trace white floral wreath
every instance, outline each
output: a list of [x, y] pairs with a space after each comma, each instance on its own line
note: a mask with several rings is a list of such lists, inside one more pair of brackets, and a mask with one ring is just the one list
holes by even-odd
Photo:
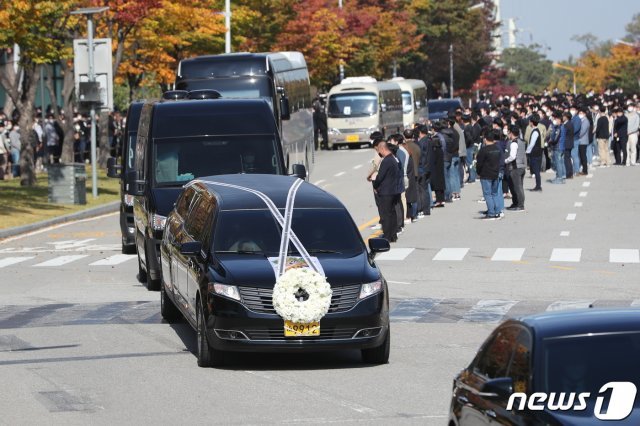
[[320, 321], [329, 310], [332, 294], [331, 286], [323, 276], [317, 272], [306, 268], [293, 268], [288, 270], [278, 278], [274, 287], [272, 300], [275, 310], [283, 319], [297, 323], [308, 323]]

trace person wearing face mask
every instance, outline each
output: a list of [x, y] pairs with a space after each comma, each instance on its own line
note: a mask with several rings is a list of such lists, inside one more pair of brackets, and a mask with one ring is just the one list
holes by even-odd
[[380, 208], [383, 237], [390, 242], [397, 242], [398, 223], [396, 206], [400, 201], [400, 195], [404, 190], [401, 165], [399, 160], [393, 155], [386, 142], [381, 139], [377, 139], [374, 143], [374, 148], [382, 160], [376, 177], [373, 181], [373, 187], [380, 200]]
[[579, 137], [581, 129], [581, 120], [578, 114], [578, 110], [577, 106], [573, 105], [570, 108], [570, 112], [572, 116], [571, 122], [572, 122], [574, 133], [573, 137], [574, 143], [571, 153], [573, 176], [576, 176], [580, 164], [579, 153]]
[[615, 117], [613, 130], [614, 134], [614, 155], [616, 162], [615, 164], [621, 166], [625, 166], [627, 162], [627, 153], [628, 131], [628, 120], [623, 111], [620, 107], [616, 107], [614, 114]]
[[507, 137], [510, 140], [508, 154], [504, 161], [505, 163], [506, 175], [509, 187], [512, 194], [512, 204], [505, 209], [512, 211], [521, 212], [525, 210], [524, 205], [525, 197], [523, 185], [523, 180], [525, 175], [526, 165], [526, 143], [519, 137], [520, 131], [519, 126], [511, 125], [507, 133]]
[[560, 138], [560, 143], [564, 148], [563, 153], [566, 179], [573, 179], [574, 170], [571, 155], [572, 150], [575, 144], [574, 141], [574, 132], [571, 112], [565, 111], [562, 115], [562, 132]]
[[564, 154], [567, 129], [562, 124], [561, 114], [557, 112], [552, 114], [552, 124], [550, 129], [549, 144], [550, 148], [552, 149], [553, 161], [555, 167], [556, 175], [555, 179], [549, 181], [553, 184], [564, 184], [566, 176]]
[[628, 123], [627, 126], [628, 137], [627, 148], [627, 160], [626, 165], [636, 166], [636, 161], [638, 138], [638, 133], [640, 125], [640, 116], [635, 110], [635, 105], [632, 103], [628, 105], [628, 109], [626, 115]]
[[532, 128], [526, 152], [529, 156], [530, 165], [531, 171], [534, 175], [536, 184], [534, 188], [530, 189], [532, 191], [542, 191], [540, 174], [542, 162], [542, 154], [543, 156], [541, 134], [537, 127], [539, 123], [539, 117], [537, 114], [533, 114], [530, 119], [530, 127]]
[[597, 114], [595, 120], [595, 136], [597, 143], [600, 162], [600, 167], [611, 167], [611, 160], [609, 150], [609, 136], [610, 138], [609, 120], [607, 116], [606, 111], [598, 106]]
[[578, 175], [582, 176], [586, 176], [588, 173], [588, 169], [587, 148], [589, 144], [589, 134], [590, 126], [587, 118], [585, 109], [580, 109], [578, 116], [580, 120], [580, 130], [578, 138], [578, 144], [580, 164], [582, 169]]

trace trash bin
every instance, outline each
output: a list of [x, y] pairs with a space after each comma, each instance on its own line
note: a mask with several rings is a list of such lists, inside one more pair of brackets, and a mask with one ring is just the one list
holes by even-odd
[[86, 176], [85, 164], [81, 163], [73, 163], [69, 164], [51, 164], [48, 168], [48, 199], [50, 203], [65, 204], [86, 204]]

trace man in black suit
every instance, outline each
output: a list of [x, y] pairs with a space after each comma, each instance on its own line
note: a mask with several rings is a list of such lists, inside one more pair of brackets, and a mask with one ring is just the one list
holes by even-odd
[[398, 220], [396, 210], [396, 205], [400, 203], [401, 194], [404, 190], [403, 173], [400, 162], [393, 154], [385, 141], [377, 139], [374, 143], [374, 148], [379, 156], [383, 158], [380, 164], [377, 176], [373, 182], [373, 187], [379, 198], [380, 204], [381, 223], [384, 237], [391, 242], [397, 242]]

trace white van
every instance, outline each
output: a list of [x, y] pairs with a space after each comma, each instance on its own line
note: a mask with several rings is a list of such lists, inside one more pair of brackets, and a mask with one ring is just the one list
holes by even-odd
[[426, 85], [423, 80], [413, 79], [405, 79], [401, 77], [397, 77], [389, 80], [398, 84], [401, 89], [403, 105], [403, 119], [404, 129], [413, 128], [413, 123], [418, 123], [425, 124], [428, 118], [427, 89]]
[[385, 136], [403, 130], [402, 97], [400, 86], [395, 82], [387, 81], [379, 82], [371, 77], [350, 77], [331, 89], [328, 95], [327, 106], [328, 139], [329, 148], [336, 149], [340, 146], [348, 146], [355, 147], [364, 144], [371, 144], [370, 135], [375, 131], [381, 131]]

